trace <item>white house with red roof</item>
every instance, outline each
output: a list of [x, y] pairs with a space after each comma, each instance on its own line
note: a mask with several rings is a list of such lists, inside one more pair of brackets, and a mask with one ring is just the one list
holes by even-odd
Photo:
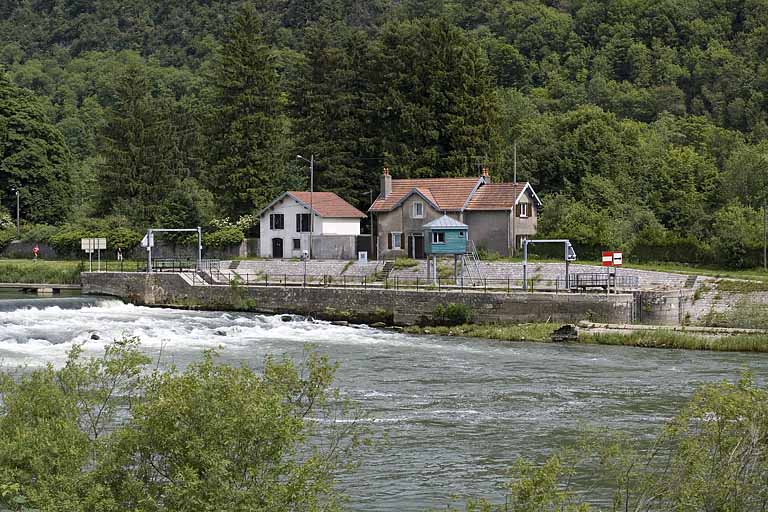
[[[317, 192], [289, 191], [283, 193], [259, 213], [260, 223], [260, 255], [269, 258], [299, 258], [310, 253], [310, 232], [313, 232], [312, 257], [316, 259], [351, 259], [356, 257], [356, 239], [360, 234], [360, 222], [366, 215], [334, 193], [328, 192]], [[314, 226], [311, 226], [311, 210], [314, 214]]]
[[370, 208], [378, 257], [382, 259], [403, 256], [420, 259], [424, 257], [424, 225], [444, 215], [468, 225], [468, 238], [473, 241], [476, 247], [496, 252], [504, 256], [513, 255], [526, 239], [536, 234], [538, 212], [542, 204], [530, 183], [493, 183], [486, 169], [480, 177], [405, 179], [393, 179], [386, 168], [381, 178], [380, 194]]

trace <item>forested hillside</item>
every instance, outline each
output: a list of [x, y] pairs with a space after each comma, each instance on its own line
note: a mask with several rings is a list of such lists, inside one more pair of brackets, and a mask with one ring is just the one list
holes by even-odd
[[760, 207], [765, 200], [768, 166], [768, 0], [574, 0], [566, 1], [454, 0], [268, 0], [252, 2], [217, 0], [6, 0], [0, 4], [0, 196], [7, 211], [16, 209], [12, 186], [21, 189], [22, 218], [30, 223], [27, 237], [54, 237], [89, 229], [141, 228], [162, 218], [164, 225], [206, 225], [235, 238], [250, 221], [233, 221], [260, 208], [281, 189], [306, 186], [307, 168], [295, 155], [316, 155], [316, 189], [334, 191], [360, 208], [367, 208], [371, 188], [375, 196], [381, 167], [388, 166], [396, 177], [473, 175], [486, 165], [497, 180], [512, 180], [512, 147], [517, 141], [519, 178], [531, 181], [546, 203], [540, 226], [545, 234], [572, 238], [587, 258], [598, 248], [621, 247], [634, 259], [685, 261], [750, 266], [758, 263], [762, 237]]

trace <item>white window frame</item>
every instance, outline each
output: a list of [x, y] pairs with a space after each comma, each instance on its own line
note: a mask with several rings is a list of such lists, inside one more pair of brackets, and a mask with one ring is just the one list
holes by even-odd
[[519, 203], [520, 207], [520, 218], [525, 218], [529, 217], [529, 211], [528, 213], [529, 208], [529, 204], [524, 202], [520, 202], [522, 203]]
[[[412, 218], [424, 218], [424, 203], [420, 201], [417, 201], [413, 203], [412, 208]], [[421, 213], [417, 213], [417, 207], [420, 207]]]
[[[445, 238], [445, 232], [439, 231], [433, 231], [432, 234], [432, 244], [435, 245], [444, 244], [446, 243]], [[442, 241], [439, 240], [441, 237], [442, 234]]]
[[392, 250], [401, 250], [402, 248], [402, 232], [391, 232], [392, 238]]

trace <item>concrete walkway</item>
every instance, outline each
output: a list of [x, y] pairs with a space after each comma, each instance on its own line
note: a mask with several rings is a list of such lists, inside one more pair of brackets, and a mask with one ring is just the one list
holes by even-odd
[[[382, 269], [384, 261], [372, 261], [365, 263], [341, 260], [314, 260], [306, 262], [290, 260], [265, 260], [221, 261], [221, 269], [225, 274], [228, 269], [232, 273], [257, 279], [266, 275], [277, 280], [285, 275], [289, 278], [306, 275], [316, 277], [326, 276], [355, 278], [370, 277]], [[701, 281], [711, 279], [690, 275], [622, 268], [618, 270], [618, 276], [634, 276], [638, 278], [640, 290], [667, 290], [692, 289]], [[489, 280], [521, 280], [523, 275], [523, 263], [497, 262], [488, 262], [480, 261], [479, 266], [481, 276]], [[528, 268], [528, 278], [545, 281], [563, 280], [565, 275], [565, 263], [542, 263], [530, 262]], [[392, 270], [390, 277], [408, 280], [427, 279], [426, 261], [418, 261], [416, 266]], [[571, 276], [578, 273], [606, 273], [605, 267], [577, 264], [571, 264], [570, 269]], [[444, 263], [452, 268], [452, 263]]]

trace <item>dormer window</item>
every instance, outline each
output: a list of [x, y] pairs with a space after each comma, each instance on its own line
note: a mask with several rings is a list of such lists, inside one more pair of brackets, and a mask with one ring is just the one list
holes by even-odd
[[529, 215], [529, 204], [527, 203], [519, 203], [518, 206], [518, 216], [521, 218], [527, 218]]

